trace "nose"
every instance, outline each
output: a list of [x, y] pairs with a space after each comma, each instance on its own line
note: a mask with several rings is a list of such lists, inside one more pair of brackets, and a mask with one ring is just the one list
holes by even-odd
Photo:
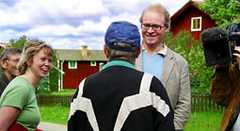
[[153, 31], [152, 26], [150, 26], [147, 30], [148, 33], [150, 33], [154, 32], [154, 29]]

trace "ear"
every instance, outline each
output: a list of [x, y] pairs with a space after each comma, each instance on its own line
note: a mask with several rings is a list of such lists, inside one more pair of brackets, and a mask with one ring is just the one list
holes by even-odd
[[3, 60], [0, 60], [0, 63], [3, 69], [7, 68], [7, 62]]
[[26, 61], [27, 66], [30, 67], [32, 63], [32, 60], [27, 60], [29, 61]]
[[105, 43], [104, 46], [104, 53], [107, 59], [108, 59], [108, 51]]
[[137, 57], [138, 59], [138, 57], [142, 51], [142, 45], [140, 45], [140, 47], [137, 53], [136, 59]]
[[165, 27], [165, 33], [169, 32], [169, 27]]

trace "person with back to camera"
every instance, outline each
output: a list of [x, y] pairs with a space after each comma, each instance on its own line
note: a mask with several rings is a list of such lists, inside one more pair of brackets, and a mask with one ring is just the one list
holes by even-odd
[[1, 54], [0, 59], [0, 63], [2, 71], [1, 73], [0, 80], [0, 98], [4, 90], [10, 81], [15, 78], [18, 74], [17, 65], [21, 56], [21, 52], [23, 52], [19, 49], [14, 47], [8, 47], [4, 49], [4, 50]]
[[141, 52], [140, 43], [140, 35], [137, 26], [126, 21], [120, 21], [116, 22], [113, 22], [108, 28], [105, 35], [105, 39], [104, 52], [109, 62], [103, 67], [101, 71], [84, 79], [80, 84], [73, 98], [70, 108], [68, 123], [68, 131], [135, 131], [170, 131], [174, 130], [173, 117], [173, 112], [166, 91], [161, 83], [157, 78], [150, 74], [137, 71], [135, 67], [135, 60]]
[[[235, 53], [232, 55], [236, 56], [237, 62], [231, 65], [232, 64], [220, 64], [214, 65], [215, 71], [215, 73], [212, 79], [211, 84], [211, 93], [213, 100], [219, 104], [227, 107], [221, 123], [221, 131], [229, 130], [234, 131], [239, 131], [240, 129], [240, 114], [239, 116], [240, 110], [240, 60], [240, 55], [239, 53]], [[235, 45], [234, 49], [238, 52], [240, 52], [240, 47]]]
[[174, 124], [176, 130], [184, 130], [184, 127], [188, 120], [190, 116], [191, 110], [191, 98], [190, 83], [188, 65], [187, 61], [181, 56], [167, 47], [165, 42], [163, 40], [164, 35], [169, 31], [170, 27], [170, 16], [167, 10], [160, 4], [154, 4], [147, 7], [142, 13], [140, 19], [142, 35], [143, 39], [142, 46], [143, 44], [143, 50], [136, 62], [136, 68], [142, 71], [150, 73], [157, 77], [162, 83], [166, 90], [171, 103], [172, 107], [174, 111]]
[[4, 91], [0, 100], [0, 131], [23, 131], [40, 130], [36, 128], [40, 121], [40, 114], [36, 99], [35, 88], [39, 81], [47, 75], [51, 67], [52, 63], [53, 49], [48, 45], [44, 42], [39, 40], [28, 40], [25, 44], [21, 58], [18, 65], [19, 75], [10, 82]]

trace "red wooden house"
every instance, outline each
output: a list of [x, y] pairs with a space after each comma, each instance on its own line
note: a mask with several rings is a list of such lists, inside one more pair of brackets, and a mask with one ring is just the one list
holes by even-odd
[[100, 68], [107, 62], [107, 60], [104, 54], [103, 50], [87, 50], [87, 46], [83, 46], [82, 50], [73, 50], [61, 49], [57, 49], [56, 52], [58, 56], [59, 62], [59, 69], [62, 71], [61, 76], [59, 82], [59, 88], [62, 89], [76, 89], [81, 81], [86, 77], [87, 77], [97, 72], [99, 72]]
[[174, 36], [180, 31], [182, 30], [186, 30], [190, 32], [193, 37], [197, 40], [200, 40], [200, 35], [203, 30], [209, 28], [215, 27], [217, 26], [214, 20], [211, 19], [209, 15], [199, 8], [199, 5], [204, 4], [204, 2], [198, 1], [191, 1], [191, 0], [187, 3], [181, 8], [173, 15], [171, 17], [171, 32], [172, 32]]

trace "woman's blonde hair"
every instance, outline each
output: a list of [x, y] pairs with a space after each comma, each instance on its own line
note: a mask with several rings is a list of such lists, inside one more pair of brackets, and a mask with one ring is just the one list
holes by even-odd
[[28, 61], [32, 61], [33, 60], [33, 56], [37, 53], [42, 49], [43, 49], [49, 54], [47, 55], [53, 56], [53, 50], [51, 46], [46, 44], [45, 42], [35, 39], [31, 39], [27, 41], [24, 46], [23, 50], [22, 55], [18, 64], [19, 75], [21, 75], [25, 73], [27, 69], [28, 65], [27, 63]]

